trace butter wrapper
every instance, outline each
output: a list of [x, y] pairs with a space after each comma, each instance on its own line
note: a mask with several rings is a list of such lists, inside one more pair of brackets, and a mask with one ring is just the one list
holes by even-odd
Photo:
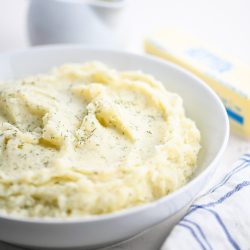
[[232, 130], [246, 137], [250, 138], [250, 66], [242, 63], [205, 44], [197, 39], [191, 36], [176, 30], [170, 29], [166, 29], [155, 33], [150, 36], [145, 40], [144, 47], [146, 52], [170, 61], [183, 67], [192, 72], [207, 83], [219, 95], [225, 106], [230, 120]]

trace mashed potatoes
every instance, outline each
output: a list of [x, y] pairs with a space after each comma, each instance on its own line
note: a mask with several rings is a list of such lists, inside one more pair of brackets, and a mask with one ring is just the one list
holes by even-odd
[[119, 72], [109, 68], [100, 63], [88, 63], [83, 65], [77, 64], [64, 65], [54, 70], [52, 74], [31, 77], [15, 82], [0, 84], [0, 213], [10, 214], [28, 217], [70, 217], [96, 215], [108, 213], [146, 203], [157, 199], [172, 192], [185, 184], [193, 173], [196, 166], [197, 157], [200, 146], [200, 134], [193, 122], [185, 116], [182, 100], [178, 95], [166, 91], [161, 83], [157, 81], [151, 76], [138, 72]]

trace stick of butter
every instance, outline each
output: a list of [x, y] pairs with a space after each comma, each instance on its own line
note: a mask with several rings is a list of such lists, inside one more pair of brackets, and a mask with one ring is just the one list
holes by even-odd
[[153, 34], [145, 40], [145, 51], [149, 53], [171, 61], [187, 69], [195, 74], [202, 79], [215, 90], [222, 100], [226, 108], [231, 124], [232, 129], [244, 136], [250, 137], [250, 66], [238, 62], [230, 57], [225, 55], [218, 51], [209, 47], [195, 38], [176, 30], [167, 29]]

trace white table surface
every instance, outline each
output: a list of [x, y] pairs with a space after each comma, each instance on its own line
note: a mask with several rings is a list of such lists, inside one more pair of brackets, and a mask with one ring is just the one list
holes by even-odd
[[[131, 24], [128, 33], [131, 38], [128, 43], [127, 48], [132, 51], [142, 51], [141, 46], [142, 38], [150, 31], [160, 26], [169, 25], [186, 30], [199, 36], [205, 40], [238, 58], [246, 63], [250, 64], [250, 31], [249, 27], [250, 21], [250, 17], [249, 13], [250, 7], [250, 0], [244, 0], [231, 1], [225, 0], [191, 0], [187, 1], [179, 0], [159, 0], [155, 1], [149, 0], [130, 0], [128, 10], [130, 13], [130, 19], [128, 20]], [[26, 28], [26, 15], [29, 0], [0, 0], [0, 52], [29, 46]], [[106, 250], [154, 250], [159, 249], [167, 233], [164, 222], [143, 234], [127, 242], [115, 247], [106, 248]], [[231, 134], [228, 146], [218, 171], [225, 169], [231, 165], [240, 155], [250, 150], [250, 142]], [[0, 242], [0, 250], [17, 250], [21, 248], [9, 246]]]

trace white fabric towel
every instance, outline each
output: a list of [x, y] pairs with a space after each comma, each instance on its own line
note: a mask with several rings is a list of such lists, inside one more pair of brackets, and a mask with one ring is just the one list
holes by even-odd
[[250, 154], [244, 154], [230, 169], [228, 173], [223, 176], [220, 181], [205, 193], [196, 198], [192, 206], [191, 206], [186, 214], [174, 228], [160, 250], [194, 250], [199, 249], [206, 250], [241, 249], [243, 250], [250, 249]]

